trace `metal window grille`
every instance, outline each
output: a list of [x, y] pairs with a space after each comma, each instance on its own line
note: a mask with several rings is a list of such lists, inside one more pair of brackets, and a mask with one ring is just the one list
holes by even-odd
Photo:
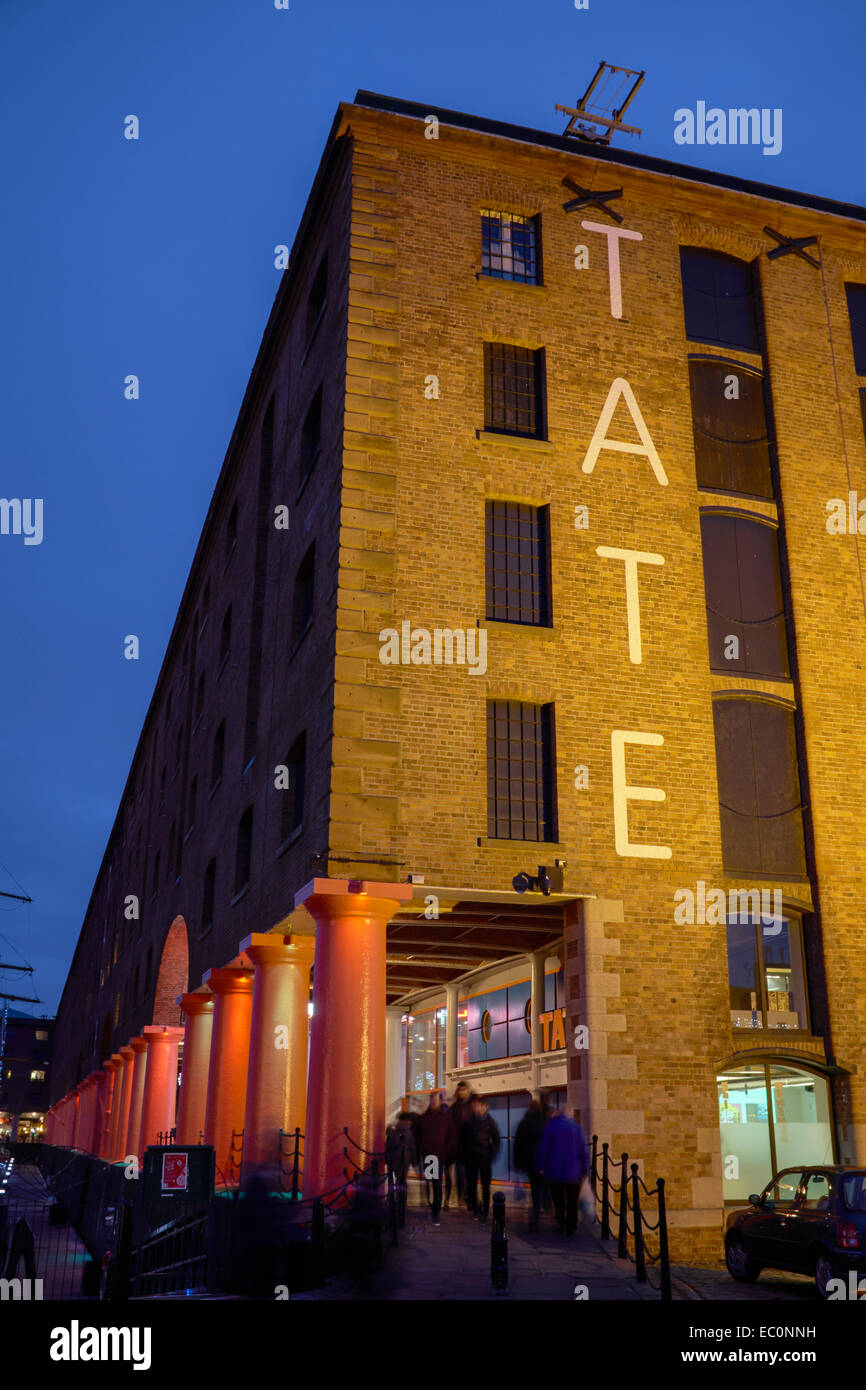
[[486, 503], [486, 545], [487, 619], [519, 623], [545, 625], [550, 623], [548, 508], [493, 500]]
[[488, 835], [493, 838], [545, 841], [556, 839], [553, 705], [538, 706], [511, 701], [489, 701], [487, 712]]
[[482, 273], [492, 277], [533, 284], [538, 284], [538, 227], [536, 218], [485, 209], [482, 213]]
[[543, 350], [534, 350], [503, 343], [484, 343], [485, 390], [485, 428], [492, 431], [543, 438], [545, 434], [543, 401], [544, 387]]

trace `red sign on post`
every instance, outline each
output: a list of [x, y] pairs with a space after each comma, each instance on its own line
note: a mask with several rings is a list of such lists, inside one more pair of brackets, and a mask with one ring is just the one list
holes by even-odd
[[163, 1155], [161, 1187], [163, 1191], [185, 1191], [188, 1186], [188, 1178], [189, 1156], [185, 1151], [178, 1153], [167, 1153]]

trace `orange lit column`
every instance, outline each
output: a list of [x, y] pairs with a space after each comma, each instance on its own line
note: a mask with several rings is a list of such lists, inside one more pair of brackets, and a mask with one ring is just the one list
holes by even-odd
[[104, 1120], [99, 1152], [99, 1156], [105, 1159], [111, 1159], [111, 1132], [115, 1119], [116, 1089], [118, 1077], [118, 1058], [112, 1056], [102, 1064], [106, 1073], [106, 1080], [104, 1088]]
[[93, 1074], [94, 1084], [92, 1095], [91, 1116], [89, 1124], [90, 1137], [86, 1145], [87, 1150], [96, 1157], [100, 1156], [104, 1134], [108, 1073], [101, 1069]]
[[297, 1126], [303, 1131], [305, 1120], [309, 984], [310, 967], [314, 956], [314, 940], [310, 937], [287, 937], [280, 934], [253, 934], [239, 948], [253, 963], [255, 971], [244, 1130], [243, 1166], [244, 1177], [260, 1164], [276, 1165], [279, 1160], [279, 1129], [291, 1131]]
[[[384, 1149], [386, 1064], [386, 929], [388, 921], [414, 893], [410, 884], [314, 879], [296, 895], [295, 906], [304, 905], [317, 922], [307, 1114], [305, 1118], [304, 1198], [329, 1191], [344, 1183], [344, 1125], [354, 1143], [371, 1152]], [[362, 1166], [370, 1161], [349, 1143], [349, 1154]]]
[[135, 1054], [131, 1046], [127, 1045], [119, 1050], [121, 1064], [115, 1085], [116, 1117], [113, 1135], [113, 1148], [109, 1156], [112, 1161], [119, 1161], [126, 1156], [126, 1140], [129, 1124], [129, 1116], [132, 1088], [134, 1061]]
[[109, 1161], [114, 1161], [116, 1147], [125, 1061], [119, 1051], [110, 1058], [114, 1076], [111, 1100], [111, 1107], [107, 1131], [105, 1151], [104, 1157]]
[[54, 1140], [53, 1136], [55, 1121], [55, 1113], [52, 1107], [45, 1113], [44, 1120], [43, 1141], [49, 1144], [53, 1144]]
[[81, 1090], [76, 1138], [76, 1148], [89, 1153], [93, 1122], [93, 1109], [95, 1097], [96, 1077], [92, 1074], [84, 1080], [81, 1086]]
[[138, 1152], [140, 1156], [149, 1145], [169, 1142], [168, 1136], [174, 1125], [177, 1097], [178, 1055], [179, 1045], [184, 1035], [183, 1027], [151, 1026], [144, 1027], [143, 1034], [147, 1048], [147, 1060], [142, 1107], [142, 1118]]
[[199, 1144], [204, 1135], [214, 1011], [214, 997], [208, 993], [190, 993], [182, 995], [180, 1001], [185, 1019], [185, 1031], [180, 1090], [176, 1126], [178, 1144]]
[[81, 1126], [83, 1095], [83, 1083], [79, 1083], [71, 1094], [72, 1106], [72, 1121], [69, 1139], [69, 1146], [76, 1149], [79, 1145], [79, 1138]]
[[244, 1120], [253, 990], [251, 971], [230, 967], [209, 970], [203, 980], [214, 994], [214, 1012], [204, 1136], [206, 1144], [214, 1145], [217, 1183], [228, 1186], [237, 1179], [237, 1165], [241, 1156], [239, 1149], [233, 1149], [232, 1131], [242, 1131]]
[[147, 1045], [143, 1036], [130, 1039], [129, 1045], [134, 1053], [128, 1125], [125, 1146], [125, 1156], [138, 1156], [141, 1130], [142, 1110], [147, 1063]]

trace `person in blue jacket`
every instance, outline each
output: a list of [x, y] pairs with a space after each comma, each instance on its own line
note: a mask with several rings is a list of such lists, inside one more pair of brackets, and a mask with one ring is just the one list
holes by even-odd
[[582, 1129], [563, 1107], [545, 1126], [536, 1155], [536, 1167], [549, 1183], [557, 1224], [570, 1236], [576, 1235], [579, 1195], [582, 1182], [588, 1171], [588, 1152]]

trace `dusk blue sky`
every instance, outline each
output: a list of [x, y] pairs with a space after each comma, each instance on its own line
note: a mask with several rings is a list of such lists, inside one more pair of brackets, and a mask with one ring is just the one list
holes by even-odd
[[[552, 131], [563, 129], [554, 102], [574, 103], [601, 59], [648, 71], [628, 117], [644, 134], [615, 141], [625, 148], [866, 205], [866, 169], [861, 140], [866, 11], [861, 0], [730, 0], [710, 6], [689, 0], [593, 0], [579, 12], [571, 0], [428, 0], [292, 0], [289, 11], [276, 11], [272, 0], [89, 0], [84, 4], [0, 3], [0, 137], [3, 177], [0, 497], [44, 498], [44, 542], [25, 548], [22, 537], [0, 536], [3, 677], [0, 683], [0, 865], [0, 889], [32, 894], [32, 908], [0, 899], [0, 958], [17, 960], [8, 941], [35, 965], [41, 1013], [55, 1010], [209, 501], [279, 280], [273, 247], [291, 243], [338, 103], [361, 88]], [[707, 105], [783, 108], [783, 152], [770, 158], [757, 147], [679, 147], [673, 143], [674, 110]], [[130, 632], [141, 637], [141, 661], [124, 660], [122, 640]], [[124, 401], [123, 380], [129, 372], [141, 377], [141, 400]], [[123, 139], [123, 119], [134, 112], [142, 124], [138, 143]]]

